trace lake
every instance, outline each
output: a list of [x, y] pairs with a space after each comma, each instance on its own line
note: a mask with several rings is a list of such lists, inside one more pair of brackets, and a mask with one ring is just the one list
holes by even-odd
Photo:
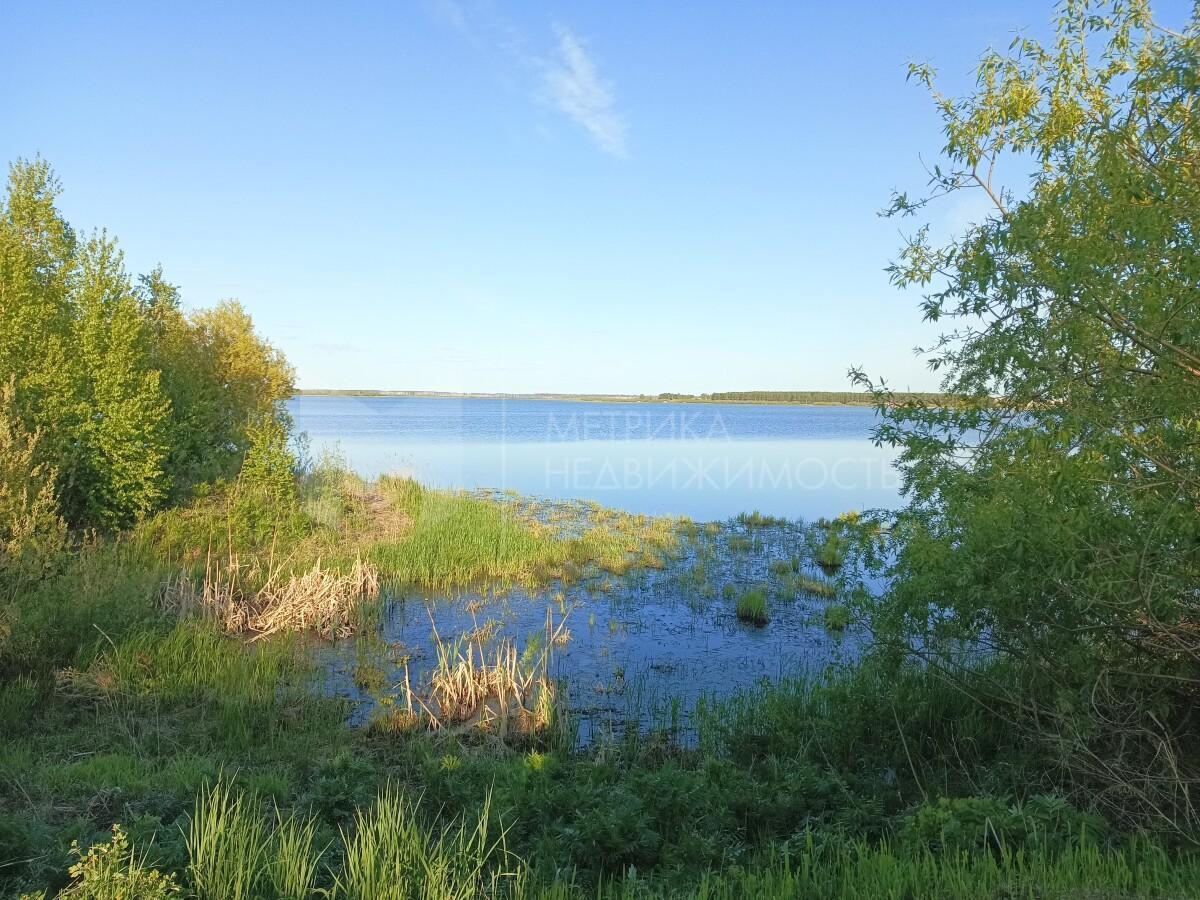
[[776, 516], [807, 519], [896, 504], [900, 480], [892, 465], [897, 452], [873, 446], [869, 434], [877, 420], [874, 409], [861, 407], [566, 401], [554, 400], [410, 397], [297, 396], [288, 403], [298, 432], [306, 435], [312, 455], [335, 451], [359, 475], [406, 474], [434, 487], [501, 489], [551, 499], [585, 499], [637, 513], [683, 515], [698, 521], [723, 520], [754, 509]]

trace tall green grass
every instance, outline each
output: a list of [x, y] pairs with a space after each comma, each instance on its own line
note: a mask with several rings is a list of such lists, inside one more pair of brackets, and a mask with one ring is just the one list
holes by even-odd
[[409, 479], [382, 478], [378, 484], [379, 493], [411, 520], [408, 529], [394, 540], [374, 545], [368, 555], [387, 577], [433, 589], [491, 580], [529, 583], [554, 577], [568, 577], [590, 565], [616, 573], [625, 571], [636, 561], [658, 563], [654, 555], [674, 545], [674, 522], [621, 515], [607, 516], [600, 522], [573, 523], [559, 527], [552, 516], [543, 521], [514, 505], [489, 497], [459, 492], [432, 491]]
[[754, 587], [743, 592], [736, 603], [736, 615], [739, 620], [758, 626], [762, 626], [768, 623], [767, 608], [767, 590], [762, 587]]
[[[631, 869], [621, 878], [588, 885], [567, 872], [545, 872], [507, 853], [503, 832], [496, 834], [486, 796], [476, 816], [438, 828], [422, 824], [417, 807], [392, 784], [384, 788], [370, 806], [359, 810], [340, 834], [340, 852], [330, 855], [313, 844], [314, 822], [277, 818], [272, 829], [252, 798], [220, 782], [200, 795], [188, 826], [185, 886], [197, 900], [392, 900], [605, 900], [793, 900], [797, 898], [905, 898], [1190, 897], [1200, 896], [1200, 857], [1171, 855], [1145, 842], [1109, 848], [1086, 839], [1057, 851], [997, 845], [994, 852], [953, 852], [890, 841], [873, 842], [809, 830], [745, 863], [698, 873], [689, 884], [642, 875]], [[112, 843], [78, 856], [95, 864], [71, 869], [80, 880], [62, 896], [88, 900], [147, 900], [175, 895], [173, 878], [148, 868], [116, 827]]]

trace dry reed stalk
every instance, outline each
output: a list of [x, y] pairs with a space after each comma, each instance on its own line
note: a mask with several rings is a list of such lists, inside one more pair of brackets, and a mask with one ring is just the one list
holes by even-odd
[[345, 637], [354, 632], [352, 613], [361, 600], [379, 597], [379, 577], [375, 567], [358, 559], [347, 573], [322, 570], [320, 559], [308, 572], [277, 580], [274, 572], [257, 591], [244, 591], [239, 584], [239, 564], [232, 556], [224, 570], [212, 557], [208, 560], [203, 581], [199, 583], [186, 573], [169, 583], [164, 594], [164, 605], [182, 618], [199, 617], [216, 623], [228, 634], [252, 634], [251, 641], [283, 632], [313, 630], [327, 638]]
[[406, 706], [411, 716], [414, 707], [421, 707], [428, 727], [439, 730], [455, 727], [491, 731], [503, 738], [513, 729], [523, 733], [540, 731], [549, 725], [557, 693], [555, 684], [549, 677], [549, 657], [552, 647], [561, 645], [568, 634], [565, 616], [556, 626], [548, 609], [546, 637], [539, 658], [530, 662], [524, 662], [513, 641], [507, 638], [488, 653], [478, 643], [468, 640], [442, 641], [431, 616], [437, 659], [423, 689], [419, 692], [411, 687], [406, 666], [404, 685]]

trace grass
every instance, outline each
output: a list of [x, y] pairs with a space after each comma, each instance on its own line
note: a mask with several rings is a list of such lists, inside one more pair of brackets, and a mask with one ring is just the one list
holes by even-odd
[[834, 599], [837, 595], [837, 586], [834, 581], [827, 578], [814, 577], [803, 573], [789, 574], [783, 581], [785, 588], [796, 593], [808, 594], [823, 599]]
[[736, 607], [736, 615], [739, 620], [761, 627], [768, 623], [767, 611], [767, 590], [761, 586], [745, 590], [738, 599]]
[[[0, 896], [41, 890], [83, 900], [121, 879], [168, 895], [172, 878], [189, 897], [617, 898], [895, 896], [1196, 895], [1196, 859], [1094, 824], [1094, 816], [1053, 795], [1061, 791], [1040, 751], [928, 672], [871, 662], [814, 680], [788, 681], [697, 706], [689, 739], [674, 724], [576, 751], [556, 692], [542, 690], [557, 627], [528, 655], [447, 648], [439, 682], [415, 685], [411, 712], [402, 697], [390, 723], [347, 729], [348, 706], [323, 691], [303, 637], [285, 633], [252, 643], [201, 616], [183, 616], [163, 602], [163, 585], [184, 570], [203, 572], [209, 533], [227, 514], [212, 497], [118, 543], [86, 546], [38, 584], [0, 595], [7, 632], [0, 642]], [[498, 519], [529, 534], [479, 564], [525, 577], [642, 563], [645, 536], [655, 554], [669, 551], [674, 526], [581, 507], [566, 509], [483, 495], [445, 495], [400, 483], [373, 487], [331, 480], [305, 526], [264, 542], [261, 571], [241, 573], [257, 590], [272, 572], [303, 576], [320, 556], [323, 572], [349, 572], [357, 549], [394, 548], [423, 533], [484, 535]], [[428, 560], [430, 576], [474, 577], [474, 571], [436, 569], [461, 558], [420, 538], [397, 558]], [[696, 586], [712, 585], [720, 564], [709, 559], [694, 575]], [[767, 591], [758, 586], [728, 601], [760, 603], [765, 618]], [[95, 885], [68, 869], [92, 852]], [[227, 529], [224, 541], [243, 554], [248, 538]], [[363, 684], [379, 682], [363, 657]], [[448, 724], [436, 729], [423, 704]]]
[[[196, 900], [294, 900], [322, 895], [332, 900], [471, 900], [487, 898], [514, 900], [645, 900], [690, 897], [707, 900], [791, 900], [795, 898], [1028, 897], [1086, 896], [1196, 897], [1200, 880], [1200, 862], [1175, 860], [1152, 848], [1112, 849], [1087, 841], [1060, 852], [1014, 850], [1002, 845], [992, 854], [947, 854], [931, 849], [842, 838], [827, 841], [809, 829], [796, 835], [786, 852], [777, 850], [746, 866], [702, 873], [687, 893], [638, 877], [586, 886], [566, 872], [542, 881], [530, 865], [507, 851], [506, 832], [495, 829], [486, 797], [477, 816], [432, 829], [420, 820], [417, 806], [391, 783], [339, 833], [340, 861], [325, 869], [331, 855], [313, 845], [317, 821], [278, 820], [271, 832], [249, 798], [218, 786], [201, 794], [189, 830], [189, 884]], [[174, 879], [139, 862], [118, 826], [112, 842], [89, 850], [85, 879], [100, 890], [79, 897], [151, 900], [173, 896]]]
[[790, 524], [788, 519], [764, 514], [756, 509], [750, 513], [741, 513], [736, 516], [734, 521], [738, 524], [743, 526], [749, 530], [781, 527]]
[[594, 524], [584, 515], [566, 517], [566, 528], [538, 517], [541, 511], [465, 493], [431, 491], [408, 479], [384, 479], [378, 484], [381, 495], [411, 519], [411, 526], [399, 539], [374, 545], [368, 555], [388, 578], [432, 589], [489, 581], [510, 581], [531, 584], [575, 575], [589, 564], [618, 575], [636, 564], [661, 566], [661, 555], [674, 547], [674, 521], [628, 515], [608, 516]]
[[370, 484], [334, 468], [319, 468], [302, 481], [298, 508], [248, 514], [231, 492], [218, 492], [189, 508], [162, 513], [137, 531], [132, 542], [148, 556], [194, 580], [203, 580], [211, 560], [249, 561], [238, 567], [238, 580], [247, 594], [305, 577], [316, 568], [337, 575], [350, 574], [361, 559], [371, 566], [380, 580], [436, 590], [488, 582], [539, 584], [558, 579], [573, 580], [588, 566], [618, 575], [637, 567], [659, 567], [676, 548], [682, 528], [680, 521], [618, 512], [591, 504], [538, 502], [504, 494], [431, 490], [408, 478], [384, 477]]
[[838, 604], [834, 604], [824, 608], [823, 619], [825, 628], [834, 631], [841, 631], [848, 627], [851, 621], [851, 615], [849, 610], [846, 606]]

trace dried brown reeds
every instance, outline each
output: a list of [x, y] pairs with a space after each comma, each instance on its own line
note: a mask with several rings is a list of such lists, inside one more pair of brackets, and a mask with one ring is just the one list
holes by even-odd
[[320, 560], [307, 572], [285, 576], [273, 571], [259, 588], [250, 588], [243, 585], [236, 556], [225, 565], [210, 557], [202, 580], [186, 572], [168, 584], [164, 593], [164, 605], [182, 618], [197, 617], [216, 622], [226, 633], [249, 635], [252, 641], [283, 632], [313, 631], [329, 639], [348, 636], [354, 632], [354, 611], [361, 601], [379, 597], [379, 576], [375, 567], [357, 558], [348, 571], [323, 569]]
[[550, 651], [566, 632], [565, 617], [556, 626], [548, 612], [546, 635], [539, 652], [531, 659], [529, 653], [521, 654], [512, 639], [505, 639], [487, 651], [482, 643], [468, 640], [442, 641], [434, 628], [437, 658], [424, 686], [418, 690], [411, 686], [406, 668], [404, 685], [409, 721], [418, 721], [433, 730], [473, 731], [492, 734], [502, 739], [553, 735], [566, 724], [560, 710], [559, 686], [548, 676]]

